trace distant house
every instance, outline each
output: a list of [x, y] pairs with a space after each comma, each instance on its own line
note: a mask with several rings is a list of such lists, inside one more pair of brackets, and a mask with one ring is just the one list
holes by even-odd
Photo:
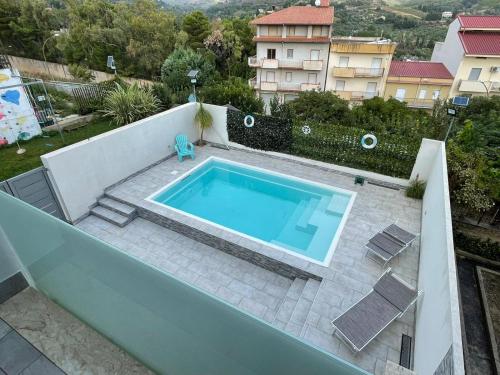
[[250, 85], [255, 89], [258, 96], [262, 98], [268, 107], [271, 99], [276, 95], [282, 102], [296, 99], [298, 92], [310, 90], [324, 90], [327, 69], [327, 65], [334, 12], [333, 8], [329, 4], [329, 0], [320, 0], [316, 6], [293, 6], [253, 20], [252, 24], [256, 26], [256, 35], [254, 39], [257, 45], [257, 55], [248, 59], [249, 66], [256, 68], [256, 77], [250, 81]]
[[328, 70], [325, 90], [333, 91], [340, 97], [353, 103], [378, 96], [383, 94], [386, 80], [394, 51], [396, 47], [396, 43], [386, 39], [367, 37], [333, 37], [330, 47], [330, 56], [328, 64]]
[[450, 91], [450, 97], [459, 96], [500, 95], [500, 16], [471, 16], [459, 15], [449, 26], [448, 32], [445, 41], [436, 43], [432, 56], [431, 61], [443, 63], [455, 78]]
[[447, 11], [443, 11], [441, 17], [444, 21], [444, 19], [451, 19], [453, 16], [453, 12]]
[[406, 102], [409, 107], [420, 108], [432, 108], [436, 100], [448, 98], [450, 88], [453, 82], [453, 77], [443, 63], [424, 61], [393, 61], [390, 66], [386, 84], [384, 97], [386, 100], [392, 97], [398, 100]]

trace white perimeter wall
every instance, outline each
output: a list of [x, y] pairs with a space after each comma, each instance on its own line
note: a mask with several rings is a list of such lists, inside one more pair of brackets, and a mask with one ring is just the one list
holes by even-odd
[[445, 146], [443, 142], [424, 139], [412, 175], [418, 174], [427, 181], [427, 186], [423, 201], [418, 288], [424, 292], [417, 305], [414, 358], [414, 369], [417, 374], [434, 374], [452, 345], [454, 354], [451, 359], [453, 364], [453, 375], [464, 375], [464, 368], [456, 269], [453, 241], [452, 226], [447, 173]]
[[[47, 169], [68, 219], [74, 221], [88, 213], [90, 206], [95, 203], [97, 198], [103, 194], [105, 188], [143, 169], [175, 152], [175, 136], [180, 133], [185, 133], [192, 142], [199, 140], [199, 131], [195, 124], [194, 118], [199, 104], [189, 103], [122, 127], [41, 156], [42, 162]], [[214, 128], [206, 133], [205, 140], [221, 143], [227, 142], [226, 118], [226, 108], [217, 106], [205, 105], [214, 118]]]

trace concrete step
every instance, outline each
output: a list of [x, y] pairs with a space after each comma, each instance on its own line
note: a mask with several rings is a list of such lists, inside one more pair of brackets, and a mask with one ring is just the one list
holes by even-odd
[[96, 206], [90, 210], [90, 214], [94, 215], [100, 218], [118, 226], [123, 227], [133, 220], [135, 218], [131, 217], [125, 216], [102, 206]]
[[296, 304], [299, 299], [306, 284], [305, 280], [299, 278], [295, 278], [287, 292], [276, 314], [274, 322], [275, 325], [283, 330], [290, 319]]
[[308, 279], [294, 308], [291, 315], [290, 319], [285, 327], [285, 331], [293, 334], [297, 336], [300, 336], [302, 332], [302, 329], [305, 323], [311, 307], [318, 291], [319, 290], [320, 282], [316, 280], [312, 279]]
[[98, 205], [120, 214], [124, 216], [130, 217], [131, 216], [135, 216], [136, 212], [135, 208], [126, 204], [119, 202], [111, 198], [107, 197], [103, 197], [98, 200]]

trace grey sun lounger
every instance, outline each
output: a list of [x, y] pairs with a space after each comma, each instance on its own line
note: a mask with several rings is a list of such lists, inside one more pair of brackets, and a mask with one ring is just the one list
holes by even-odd
[[356, 353], [362, 350], [380, 333], [392, 322], [404, 314], [415, 302], [420, 294], [414, 289], [398, 277], [392, 273], [390, 267], [379, 279], [370, 292], [331, 323], [334, 328], [334, 333], [349, 345], [352, 349]]
[[391, 224], [380, 232], [373, 236], [366, 245], [367, 251], [367, 255], [370, 254], [382, 260], [384, 264], [386, 264], [403, 251], [410, 246], [417, 237], [417, 235], [411, 233], [401, 228], [395, 224]]

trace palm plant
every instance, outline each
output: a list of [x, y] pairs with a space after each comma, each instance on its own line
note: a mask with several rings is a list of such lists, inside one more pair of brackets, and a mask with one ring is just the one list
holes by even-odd
[[203, 107], [203, 103], [201, 101], [199, 107], [199, 108], [195, 116], [195, 120], [201, 130], [200, 143], [200, 145], [204, 145], [203, 136], [204, 130], [211, 128], [213, 124], [213, 120], [212, 116], [209, 111], [208, 111]]
[[102, 112], [107, 116], [111, 117], [116, 124], [120, 126], [136, 121], [149, 116], [157, 112], [161, 109], [161, 104], [158, 98], [153, 94], [149, 88], [141, 88], [135, 83], [127, 87], [117, 84], [116, 89], [109, 93], [105, 99]]

